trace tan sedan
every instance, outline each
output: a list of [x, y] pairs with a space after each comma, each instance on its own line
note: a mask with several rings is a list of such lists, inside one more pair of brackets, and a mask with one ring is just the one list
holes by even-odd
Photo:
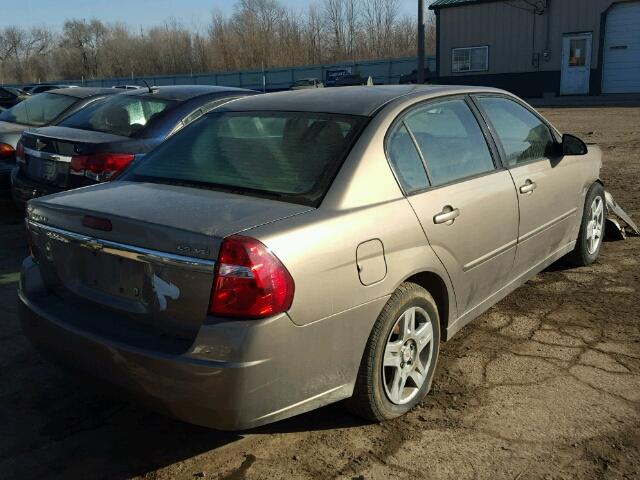
[[430, 389], [441, 343], [540, 270], [563, 256], [581, 266], [595, 261], [601, 246], [606, 206], [599, 175], [601, 151], [570, 135], [563, 135], [520, 99], [497, 89], [435, 86], [381, 86], [304, 90], [256, 96], [234, 101], [194, 122], [145, 157], [134, 162], [115, 182], [31, 200], [28, 209], [28, 227], [32, 256], [24, 261], [19, 296], [23, 329], [36, 346], [63, 365], [89, 372], [97, 381], [119, 387], [153, 407], [187, 421], [223, 429], [243, 429], [285, 418], [345, 398], [350, 409], [372, 421], [400, 416], [421, 401]]

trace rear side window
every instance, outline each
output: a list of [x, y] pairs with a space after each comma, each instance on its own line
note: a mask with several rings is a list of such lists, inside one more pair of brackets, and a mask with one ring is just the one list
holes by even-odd
[[303, 204], [315, 205], [321, 200], [341, 165], [353, 141], [365, 123], [364, 117], [292, 112], [215, 112], [198, 119], [155, 149], [127, 171], [121, 178], [127, 180], [175, 184], [272, 197]]
[[524, 107], [509, 99], [498, 97], [477, 97], [479, 104], [493, 126], [504, 151], [508, 166], [512, 166], [546, 157], [554, 150], [555, 142], [549, 129], [540, 119]]
[[150, 123], [170, 105], [175, 101], [136, 95], [124, 95], [120, 94], [109, 97], [72, 115], [59, 124], [62, 126], [87, 130], [93, 130], [123, 136], [131, 137]]
[[428, 178], [421, 159], [408, 131], [404, 123], [400, 123], [392, 132], [387, 143], [387, 153], [393, 169], [401, 185], [406, 193], [410, 194], [428, 187], [429, 185]]
[[432, 186], [442, 185], [475, 175], [494, 170], [495, 166], [483, 133], [475, 117], [464, 100], [460, 99], [455, 99], [429, 104], [411, 111], [405, 118], [405, 124], [412, 133], [425, 160], [428, 174]]

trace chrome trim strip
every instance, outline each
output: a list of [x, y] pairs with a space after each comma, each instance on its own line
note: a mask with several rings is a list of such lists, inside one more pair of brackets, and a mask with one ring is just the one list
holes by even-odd
[[523, 235], [518, 238], [518, 243], [522, 243], [526, 241], [540, 233], [550, 228], [571, 216], [577, 211], [577, 207], [574, 207], [573, 209], [538, 227], [530, 231]]
[[70, 163], [72, 158], [71, 156], [64, 156], [55, 154], [48, 152], [40, 151], [25, 147], [24, 150], [25, 154], [34, 157], [42, 159], [55, 161], [67, 163]]
[[215, 261], [180, 255], [129, 245], [76, 233], [28, 220], [28, 225], [36, 230], [45, 232], [44, 234], [51, 239], [65, 243], [74, 243], [88, 249], [138, 261], [167, 267], [186, 268], [209, 273], [213, 273]]
[[516, 246], [517, 243], [516, 238], [506, 244], [470, 262], [463, 266], [463, 271], [465, 272], [471, 269], [476, 267], [485, 262], [492, 259]]

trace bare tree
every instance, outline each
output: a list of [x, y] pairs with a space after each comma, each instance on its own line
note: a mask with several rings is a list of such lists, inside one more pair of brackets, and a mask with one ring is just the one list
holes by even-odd
[[[204, 28], [187, 27], [177, 18], [170, 18], [162, 24], [144, 29], [135, 29], [123, 23], [105, 23], [97, 19], [67, 19], [59, 32], [44, 27], [26, 28], [11, 26], [0, 29], [0, 72], [4, 82], [27, 82], [51, 79], [72, 79], [140, 75], [181, 74], [280, 66], [290, 66], [347, 60], [352, 61], [415, 55], [416, 43], [415, 19], [410, 16], [399, 17], [399, 0], [314, 0], [303, 11], [285, 7], [277, 0], [236, 0], [231, 14], [214, 13]], [[427, 49], [433, 51], [435, 44], [435, 24], [433, 16], [428, 16], [426, 25]]]

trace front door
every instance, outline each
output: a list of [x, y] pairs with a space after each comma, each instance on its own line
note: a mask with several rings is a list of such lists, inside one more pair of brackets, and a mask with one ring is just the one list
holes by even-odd
[[478, 95], [476, 99], [497, 138], [517, 190], [520, 215], [518, 241], [514, 271], [515, 276], [521, 275], [569, 245], [577, 236], [576, 228], [579, 223], [581, 213], [577, 208], [581, 194], [582, 175], [579, 157], [561, 157], [556, 140], [549, 127], [533, 112], [511, 99], [502, 96], [488, 95]]
[[589, 94], [589, 86], [590, 76], [591, 58], [592, 36], [590, 32], [585, 34], [565, 35], [563, 41], [560, 94], [565, 95], [584, 95]]
[[514, 185], [507, 170], [496, 168], [489, 148], [478, 121], [463, 97], [448, 100], [429, 102], [421, 105], [405, 114], [391, 138], [390, 158], [408, 194], [408, 199], [416, 214], [431, 246], [445, 267], [453, 283], [459, 315], [464, 315], [506, 285], [512, 277], [518, 227], [518, 205]]

